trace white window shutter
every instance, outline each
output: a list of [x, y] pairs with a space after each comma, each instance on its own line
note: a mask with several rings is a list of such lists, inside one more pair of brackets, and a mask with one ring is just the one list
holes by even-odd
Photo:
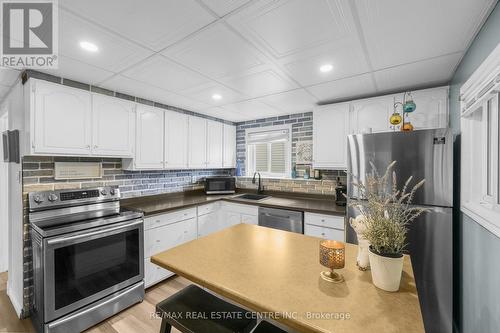
[[270, 168], [271, 168], [270, 172], [278, 174], [285, 174], [286, 172], [287, 159], [286, 152], [286, 143], [283, 141], [279, 142], [274, 142], [270, 144], [271, 148], [271, 163]]

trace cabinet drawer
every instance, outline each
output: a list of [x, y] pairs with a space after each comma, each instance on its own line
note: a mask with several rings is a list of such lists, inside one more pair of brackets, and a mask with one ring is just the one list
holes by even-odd
[[197, 231], [196, 217], [188, 220], [178, 222], [145, 231], [144, 242], [144, 256], [149, 257], [173, 247], [196, 238], [196, 229]]
[[314, 225], [306, 224], [305, 225], [304, 234], [310, 236], [319, 237], [325, 239], [335, 240], [344, 242], [345, 240], [344, 234], [344, 230], [340, 229], [328, 228]]
[[146, 258], [144, 262], [145, 286], [146, 287], [148, 287], [154, 284], [159, 282], [164, 279], [173, 275], [174, 275], [174, 273], [168, 270], [164, 269], [157, 265], [153, 264], [150, 260], [150, 258]]
[[337, 216], [327, 215], [312, 213], [307, 213], [306, 211], [305, 216], [305, 223], [330, 228], [341, 229], [345, 229], [345, 221], [344, 216]]
[[169, 213], [144, 218], [144, 229], [146, 230], [162, 226], [196, 217], [196, 208], [190, 208], [176, 211]]
[[216, 211], [219, 207], [219, 202], [215, 202], [213, 203], [207, 204], [198, 206], [198, 216], [200, 216], [208, 214]]

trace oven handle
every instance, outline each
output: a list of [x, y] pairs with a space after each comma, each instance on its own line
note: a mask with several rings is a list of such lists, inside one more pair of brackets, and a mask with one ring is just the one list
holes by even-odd
[[137, 225], [142, 224], [144, 220], [136, 220], [130, 223], [114, 227], [109, 227], [95, 231], [76, 235], [70, 236], [61, 237], [53, 239], [48, 240], [46, 244], [51, 245], [58, 244], [76, 240], [83, 238], [87, 238], [93, 236], [109, 233], [109, 232], [128, 228]]

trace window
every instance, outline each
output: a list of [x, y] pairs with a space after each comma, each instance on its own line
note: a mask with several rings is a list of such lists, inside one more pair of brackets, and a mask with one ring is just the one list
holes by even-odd
[[461, 210], [500, 238], [500, 119], [499, 115], [500, 107], [500, 44], [495, 51], [485, 61], [461, 88], [462, 117], [461, 122], [462, 137], [461, 146]]
[[266, 128], [247, 130], [246, 139], [247, 163], [246, 168], [248, 176], [252, 176], [255, 172], [259, 172], [264, 177], [273, 177], [282, 178], [287, 177], [290, 173], [291, 145], [291, 138], [290, 140], [291, 128], [288, 126], [274, 126]]

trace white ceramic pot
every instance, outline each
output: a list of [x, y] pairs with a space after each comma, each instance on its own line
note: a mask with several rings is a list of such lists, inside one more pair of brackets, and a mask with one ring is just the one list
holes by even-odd
[[372, 252], [373, 251], [369, 250], [369, 257], [372, 279], [375, 286], [383, 290], [387, 291], [394, 292], [399, 290], [402, 273], [403, 263], [403, 256], [396, 258], [381, 256]]

